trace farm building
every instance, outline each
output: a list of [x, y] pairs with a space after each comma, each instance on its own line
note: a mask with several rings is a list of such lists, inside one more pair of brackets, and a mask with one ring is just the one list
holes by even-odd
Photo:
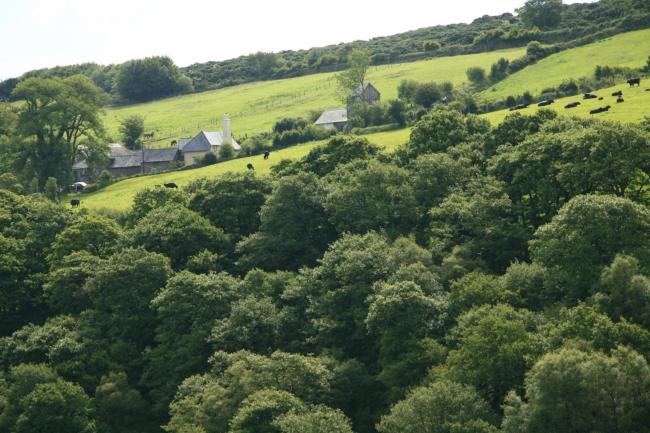
[[327, 129], [335, 129], [341, 131], [345, 129], [347, 125], [348, 120], [347, 115], [347, 109], [343, 108], [341, 109], [333, 109], [325, 111], [321, 115], [315, 123], [315, 125], [320, 126]]
[[185, 165], [191, 165], [197, 162], [206, 154], [210, 152], [218, 156], [219, 147], [226, 143], [230, 143], [235, 151], [240, 150], [240, 145], [234, 139], [232, 135], [229, 116], [226, 114], [223, 119], [223, 130], [214, 132], [206, 131], [202, 131], [192, 138], [188, 140], [181, 140], [178, 145], [182, 155]]
[[380, 92], [370, 83], [366, 83], [358, 86], [352, 93], [352, 103], [358, 103], [360, 102], [368, 104], [373, 104], [379, 102], [381, 98]]
[[[114, 177], [123, 177], [138, 174], [143, 172], [148, 173], [152, 173], [169, 170], [179, 166], [179, 151], [176, 147], [160, 149], [144, 149], [144, 151], [135, 151], [128, 149], [122, 145], [117, 143], [112, 143], [108, 145], [109, 149], [107, 156], [108, 161], [107, 165], [99, 170], [107, 170]], [[92, 174], [89, 169], [89, 165], [86, 159], [81, 159], [74, 164], [72, 168], [75, 180], [80, 181], [89, 181]]]

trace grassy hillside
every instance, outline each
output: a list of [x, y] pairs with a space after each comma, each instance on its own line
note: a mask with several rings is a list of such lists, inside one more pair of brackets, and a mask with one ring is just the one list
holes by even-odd
[[[132, 114], [144, 114], [147, 129], [155, 131], [157, 136], [176, 137], [192, 135], [202, 129], [220, 128], [220, 117], [226, 112], [230, 113], [234, 132], [236, 136], [269, 130], [275, 121], [283, 117], [305, 115], [311, 110], [320, 110], [340, 106], [334, 74], [328, 73], [281, 80], [251, 83], [219, 90], [171, 98], [153, 102], [108, 109], [105, 118], [105, 125], [109, 133], [117, 136], [118, 120]], [[395, 98], [397, 94], [397, 87], [402, 80], [409, 79], [420, 81], [450, 81], [458, 85], [465, 81], [467, 68], [478, 65], [487, 68], [502, 56], [511, 59], [524, 55], [524, 48], [485, 53], [432, 59], [416, 62], [372, 67], [368, 78], [380, 91], [384, 100]]]
[[[548, 107], [566, 115], [575, 115], [585, 117], [593, 117], [604, 120], [609, 120], [623, 122], [637, 122], [650, 115], [650, 91], [645, 90], [650, 87], [650, 81], [646, 80], [641, 83], [641, 87], [629, 88], [627, 84], [623, 84], [609, 88], [600, 90], [594, 93], [605, 98], [601, 101], [597, 100], [582, 100], [581, 96], [568, 97], [557, 100], [552, 106]], [[510, 113], [509, 110], [502, 110], [484, 115], [494, 124], [498, 124]], [[589, 111], [605, 105], [611, 105], [612, 109], [608, 112], [590, 116]], [[616, 104], [616, 97], [610, 96], [616, 90], [623, 90], [625, 102], [621, 104]], [[580, 101], [582, 105], [577, 108], [567, 110], [563, 107], [570, 102]], [[519, 112], [523, 114], [531, 114], [539, 109], [536, 104]]]
[[[174, 182], [181, 186], [187, 185], [192, 181], [202, 177], [211, 177], [231, 171], [245, 171], [247, 163], [252, 163], [257, 173], [268, 173], [271, 167], [283, 159], [296, 159], [305, 155], [313, 148], [323, 142], [313, 142], [296, 146], [273, 152], [266, 162], [261, 155], [229, 161], [197, 169], [179, 171], [132, 178], [118, 182], [98, 192], [81, 195], [82, 206], [91, 209], [97, 209], [124, 210], [130, 207], [134, 196], [139, 190], [168, 182]], [[411, 130], [408, 129], [379, 133], [366, 136], [371, 142], [383, 147], [385, 151], [392, 151], [399, 145], [407, 141]]]
[[501, 100], [511, 95], [520, 95], [527, 91], [537, 96], [545, 88], [558, 86], [563, 80], [572, 78], [576, 79], [593, 75], [596, 66], [640, 67], [644, 65], [650, 53], [650, 29], [646, 29], [619, 35], [587, 45], [555, 54], [544, 59], [512, 75], [481, 93], [481, 97], [491, 100]]
[[[125, 210], [131, 205], [133, 197], [138, 190], [168, 182], [174, 182], [182, 186], [198, 178], [215, 176], [230, 171], [246, 170], [246, 164], [252, 163], [258, 173], [267, 173], [272, 165], [283, 159], [294, 159], [302, 157], [321, 142], [313, 142], [273, 152], [269, 161], [264, 161], [262, 156], [238, 159], [202, 168], [133, 178], [118, 182], [98, 192], [81, 196], [83, 206], [92, 209], [100, 209]], [[596, 93], [605, 97], [604, 101], [592, 100], [583, 101], [580, 97], [571, 97], [558, 100], [551, 108], [562, 114], [590, 117], [589, 110], [608, 104], [613, 107], [610, 112], [597, 115], [595, 118], [625, 122], [637, 122], [650, 115], [650, 91], [644, 91], [650, 86], [649, 82], [642, 82], [642, 86], [629, 89], [625, 84], [602, 90]], [[410, 131], [409, 129], [374, 134], [366, 136], [370, 141], [383, 147], [385, 151], [392, 151], [399, 145], [407, 141]], [[483, 115], [494, 124], [501, 122], [510, 112], [505, 110]], [[620, 89], [624, 91], [625, 103], [617, 105], [611, 93]], [[565, 104], [578, 100], [583, 104], [576, 109], [568, 110], [563, 108]], [[528, 109], [519, 111], [524, 114], [531, 114], [538, 110], [538, 106], [532, 106]]]

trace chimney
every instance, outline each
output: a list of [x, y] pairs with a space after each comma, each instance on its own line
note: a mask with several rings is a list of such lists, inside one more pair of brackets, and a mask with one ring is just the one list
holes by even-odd
[[223, 143], [233, 144], [232, 143], [232, 134], [229, 115], [226, 113], [223, 117], [223, 128], [222, 132], [223, 136]]

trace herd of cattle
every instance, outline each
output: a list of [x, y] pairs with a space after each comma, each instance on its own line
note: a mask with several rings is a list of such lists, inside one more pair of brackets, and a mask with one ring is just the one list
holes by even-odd
[[[590, 111], [591, 116], [592, 115], [603, 113], [608, 111], [612, 108], [609, 104]], [[612, 93], [612, 97], [617, 97], [616, 103], [625, 103], [622, 90]], [[603, 100], [604, 98], [592, 93], [586, 93], [582, 96], [584, 100], [596, 99]], [[640, 87], [641, 79], [639, 78], [628, 79], [627, 82], [631, 87], [638, 86]], [[555, 103], [555, 99], [551, 99], [547, 100], [543, 100], [536, 105], [539, 107], [549, 106]], [[510, 111], [515, 111], [524, 109], [529, 107], [531, 104], [520, 104], [510, 108]], [[569, 109], [575, 108], [581, 105], [581, 102], [577, 101], [565, 105], [564, 108]], [[646, 89], [646, 91], [650, 91], [650, 89]]]

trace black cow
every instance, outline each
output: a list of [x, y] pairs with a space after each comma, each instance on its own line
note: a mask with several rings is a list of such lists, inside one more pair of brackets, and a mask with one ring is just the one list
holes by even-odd
[[635, 85], [640, 87], [641, 78], [633, 78], [628, 80], [627, 79], [627, 83], [632, 87]]
[[581, 103], [576, 101], [577, 102], [568, 103], [570, 104], [565, 105], [565, 109], [570, 109], [575, 108], [581, 105]]
[[622, 97], [623, 95], [623, 94], [622, 90], [618, 90], [620, 91], [617, 91], [613, 93], [612, 94], [613, 97]]
[[600, 101], [604, 100], [604, 97], [599, 97], [598, 100]]
[[618, 97], [616, 102], [619, 103], [623, 103], [625, 102], [623, 97], [621, 96]]
[[75, 208], [76, 207], [80, 206], [80, 200], [78, 199], [72, 199], [70, 202], [71, 207]]
[[264, 160], [268, 160], [269, 159], [270, 151], [266, 150], [264, 153]]
[[164, 183], [164, 187], [167, 188], [178, 188], [177, 184], [172, 182], [168, 183]]
[[529, 104], [520, 104], [510, 108], [510, 111], [515, 111], [524, 109], [529, 107]]
[[539, 103], [538, 104], [539, 107], [549, 106], [555, 102], [554, 98], [549, 100], [546, 100], [542, 101]]
[[606, 112], [612, 107], [608, 105], [607, 106], [601, 107], [598, 108], [590, 111], [590, 114], [598, 114]]
[[247, 169], [251, 171], [255, 169], [254, 168], [252, 164], [250, 163], [247, 164]]
[[583, 99], [587, 100], [592, 99], [597, 99], [598, 97], [597, 95], [589, 93], [585, 93]]

